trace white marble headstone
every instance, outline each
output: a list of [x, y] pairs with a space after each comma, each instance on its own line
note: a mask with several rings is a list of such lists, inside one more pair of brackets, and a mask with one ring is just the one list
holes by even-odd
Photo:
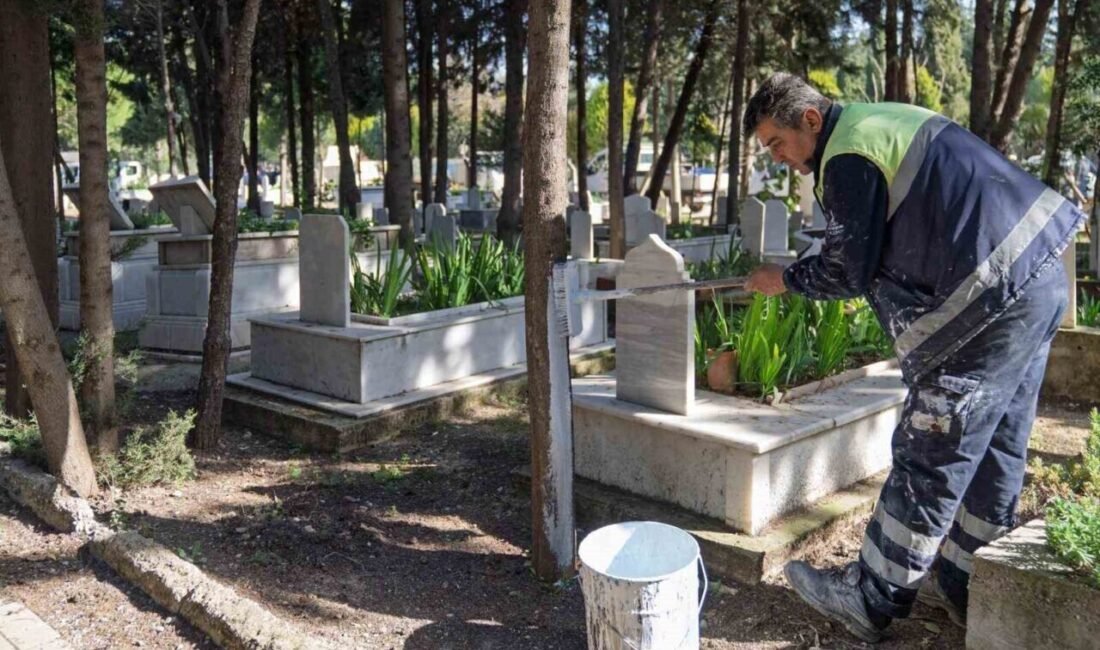
[[[684, 415], [691, 411], [694, 395], [694, 342], [695, 296], [693, 291], [672, 291], [618, 301], [616, 315], [616, 397], [621, 400]], [[689, 281], [681, 255], [656, 236], [652, 234], [645, 242], [629, 251], [617, 279], [617, 287], [628, 288], [685, 282]]]
[[307, 214], [302, 218], [299, 229], [300, 319], [304, 321], [339, 327], [348, 327], [350, 323], [350, 290], [349, 231], [346, 223], [341, 216]]
[[582, 210], [572, 210], [569, 221], [570, 233], [570, 254], [573, 259], [590, 259], [594, 257], [594, 242], [592, 218], [588, 213]]
[[453, 249], [456, 243], [458, 234], [458, 228], [454, 215], [440, 214], [431, 217], [431, 225], [426, 232], [429, 243], [448, 249]]
[[624, 210], [624, 215], [628, 217], [635, 214], [652, 211], [652, 206], [650, 200], [644, 195], [634, 194], [623, 198]]
[[770, 252], [780, 251], [785, 252], [789, 250], [789, 220], [786, 205], [780, 200], [773, 199], [765, 202], [764, 243], [764, 250]]
[[747, 252], [758, 257], [762, 257], [764, 251], [765, 235], [764, 231], [765, 205], [756, 198], [750, 197], [743, 202], [740, 218], [741, 240], [741, 247]]
[[650, 235], [656, 235], [663, 240], [666, 236], [667, 225], [664, 219], [656, 213], [650, 210], [645, 210], [625, 214], [625, 237], [627, 249], [645, 243]]
[[189, 176], [184, 178], [168, 180], [150, 186], [149, 189], [164, 211], [183, 235], [202, 235], [211, 233], [215, 219], [215, 203], [202, 180], [196, 176]]

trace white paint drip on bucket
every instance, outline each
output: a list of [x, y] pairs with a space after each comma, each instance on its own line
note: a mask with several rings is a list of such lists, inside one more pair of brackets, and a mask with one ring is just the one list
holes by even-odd
[[705, 595], [707, 581], [697, 541], [688, 533], [676, 527], [656, 522], [626, 522], [603, 527], [587, 535], [579, 546], [580, 574], [585, 601], [589, 650], [696, 650], [699, 646], [699, 616]]

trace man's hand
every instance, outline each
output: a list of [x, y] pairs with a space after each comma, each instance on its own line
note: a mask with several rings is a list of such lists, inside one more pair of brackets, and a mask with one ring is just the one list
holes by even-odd
[[752, 272], [745, 283], [745, 290], [758, 292], [768, 296], [779, 295], [786, 292], [786, 287], [783, 280], [783, 267], [776, 264], [764, 264]]

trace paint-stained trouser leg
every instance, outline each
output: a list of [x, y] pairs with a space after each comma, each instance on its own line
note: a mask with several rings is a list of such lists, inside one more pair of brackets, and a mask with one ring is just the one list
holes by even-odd
[[[908, 616], [918, 589], [952, 527], [961, 503], [966, 502], [968, 512], [997, 527], [1012, 520], [1023, 477], [1025, 450], [1035, 411], [1035, 403], [1051, 340], [1063, 313], [1067, 299], [1065, 274], [1060, 264], [1054, 265], [1029, 285], [1027, 293], [1003, 314], [934, 371], [912, 383], [893, 440], [893, 465], [865, 534], [860, 556], [861, 586], [868, 607], [880, 616], [899, 618]], [[966, 576], [955, 575], [947, 580], [952, 599], [965, 599]], [[945, 559], [951, 544], [963, 543], [969, 553], [978, 546], [955, 535], [945, 546]]]

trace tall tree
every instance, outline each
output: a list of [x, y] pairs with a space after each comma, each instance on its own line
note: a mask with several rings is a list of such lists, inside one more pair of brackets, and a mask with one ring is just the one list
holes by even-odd
[[897, 18], [898, 0], [885, 0], [885, 19], [884, 23], [885, 37], [885, 88], [884, 97], [886, 101], [897, 101], [899, 96], [898, 87], [898, 78], [900, 66], [898, 58], [898, 45], [897, 41], [898, 29]]
[[974, 27], [970, 103], [970, 130], [981, 138], [988, 138], [991, 120], [990, 107], [992, 89], [991, 80], [991, 42], [993, 15], [993, 0], [975, 0]]
[[[1043, 167], [1044, 181], [1049, 187], [1058, 188], [1060, 184], [1063, 112], [1069, 79], [1069, 68], [1071, 48], [1081, 4], [1078, 0], [1058, 0], [1058, 31], [1056, 44], [1054, 74], [1051, 94], [1050, 109], [1046, 131], [1045, 158]], [[1100, 202], [1100, 197], [1094, 197], [1094, 201]]]
[[992, 123], [998, 115], [1002, 113], [1006, 94], [1008, 81], [1017, 64], [1025, 33], [1033, 9], [1028, 0], [1016, 0], [1014, 10], [1010, 18], [1009, 26], [1006, 35], [1002, 40], [1002, 48], [994, 53], [999, 56], [992, 93], [992, 98], [987, 119]]
[[575, 72], [576, 114], [576, 149], [577, 187], [579, 205], [584, 210], [589, 210], [587, 178], [588, 156], [586, 121], [587, 117], [586, 105], [587, 59], [587, 36], [588, 18], [587, 14], [588, 0], [574, 0], [574, 45], [576, 60]]
[[607, 178], [610, 219], [610, 256], [615, 259], [623, 259], [625, 255], [625, 227], [623, 173], [623, 147], [624, 75], [624, 12], [623, 0], [607, 0], [608, 16], [607, 66], [609, 87], [607, 140], [608, 144], [608, 165]]
[[418, 81], [417, 86], [417, 98], [419, 117], [419, 168], [421, 179], [420, 194], [424, 204], [431, 202], [432, 188], [432, 169], [433, 129], [432, 106], [433, 82], [433, 43], [434, 35], [431, 0], [415, 0], [418, 41], [417, 50]]
[[400, 238], [402, 246], [411, 253], [414, 246], [414, 237], [412, 213], [412, 173], [409, 107], [409, 95], [406, 77], [407, 63], [406, 59], [404, 3], [400, 0], [384, 0], [383, 35], [383, 66], [385, 114], [386, 118], [386, 151], [385, 196], [391, 222], [401, 225]]
[[81, 172], [79, 201], [81, 226], [79, 242], [80, 282], [80, 311], [86, 364], [81, 389], [81, 401], [90, 420], [89, 434], [101, 452], [111, 454], [118, 450], [118, 437], [115, 415], [114, 355], [109, 201], [107, 167], [107, 114], [106, 60], [104, 46], [104, 0], [80, 0], [74, 7], [73, 18], [75, 30], [74, 42], [79, 150]]
[[284, 89], [286, 113], [287, 141], [287, 153], [289, 158], [292, 198], [292, 204], [296, 207], [300, 206], [300, 190], [301, 190], [296, 122], [297, 116], [294, 86], [294, 51], [295, 45], [293, 12], [288, 11], [284, 16]]
[[1047, 22], [1054, 0], [1037, 0], [1034, 13], [1029, 23], [1025, 37], [1021, 46], [1019, 59], [1011, 75], [1002, 110], [996, 118], [996, 123], [991, 125], [988, 140], [991, 145], [1001, 151], [1005, 151], [1019, 118], [1027, 86], [1031, 78], [1035, 62], [1041, 51], [1042, 41], [1047, 29]]
[[470, 61], [471, 95], [468, 147], [468, 172], [467, 185], [470, 190], [477, 187], [478, 162], [477, 157], [479, 149], [478, 137], [479, 133], [479, 96], [481, 92], [481, 67], [482, 63], [481, 26], [482, 19], [481, 8], [481, 0], [474, 0], [474, 9], [470, 22]]
[[574, 565], [574, 516], [572, 504], [572, 450], [569, 402], [567, 337], [555, 334], [548, 313], [551, 266], [566, 257], [564, 213], [567, 202], [562, 181], [566, 173], [566, 122], [569, 78], [569, 0], [537, 0], [531, 3], [527, 105], [528, 109], [524, 131], [524, 169], [528, 199], [524, 202], [525, 222], [529, 234], [524, 238], [525, 256], [526, 332], [531, 420], [532, 508], [532, 565], [538, 577], [552, 581], [572, 574]]
[[726, 218], [727, 228], [739, 224], [739, 216], [741, 161], [742, 115], [744, 108], [744, 94], [749, 43], [750, 7], [747, 0], [737, 0], [737, 32], [733, 66], [734, 70], [732, 83], [733, 91], [731, 114], [732, 127], [730, 131], [729, 152], [729, 170], [727, 194], [727, 211]]
[[[691, 62], [685, 75], [683, 85], [670, 121], [661, 152], [653, 167], [652, 178], [648, 188], [647, 195], [651, 202], [655, 204], [660, 195], [665, 176], [672, 165], [676, 147], [679, 142], [686, 116], [712, 43], [715, 28], [721, 5], [720, 0], [710, 0], [699, 38], [695, 46]], [[672, 173], [679, 174], [681, 170], [675, 169]]]
[[356, 206], [360, 200], [360, 194], [356, 180], [355, 168], [351, 153], [351, 147], [348, 126], [347, 103], [343, 85], [340, 60], [340, 50], [337, 35], [337, 21], [329, 0], [316, 0], [323, 36], [328, 84], [328, 96], [337, 142], [338, 153], [340, 162], [338, 208], [350, 219], [356, 216]]
[[[58, 284], [56, 250], [56, 236], [52, 190], [52, 164], [55, 136], [51, 116], [50, 66], [47, 14], [40, 4], [25, 2], [0, 2], [0, 139], [6, 159], [18, 162], [10, 179], [11, 199], [31, 258], [46, 311], [51, 333], [56, 328], [58, 316]], [[13, 416], [25, 418], [31, 411], [31, 395], [28, 390], [30, 374], [21, 373], [15, 334], [10, 326], [6, 342], [6, 411]], [[9, 248], [0, 245], [1, 257], [7, 257]], [[0, 273], [1, 284], [8, 282], [8, 275]]]
[[301, 206], [305, 211], [316, 207], [316, 155], [314, 85], [312, 51], [312, 39], [308, 28], [311, 16], [308, 2], [300, 3], [297, 23], [298, 33], [296, 53], [297, 61], [301, 146]]
[[[172, 95], [172, 88], [169, 74], [168, 59], [166, 52], [166, 41], [164, 29], [163, 0], [156, 0], [155, 7], [155, 20], [157, 36], [157, 44], [160, 67], [162, 97], [166, 118], [167, 140], [169, 170], [172, 177], [176, 176], [175, 158], [174, 153], [176, 137], [176, 115]], [[185, 152], [181, 150], [181, 159], [186, 168]]]
[[504, 183], [497, 223], [497, 234], [500, 239], [510, 244], [514, 242], [520, 231], [522, 160], [522, 134], [524, 71], [524, 54], [526, 46], [524, 19], [527, 9], [528, 0], [505, 0], [505, 18], [504, 22], [506, 71], [505, 76], [505, 99], [503, 161]]
[[913, 103], [913, 94], [911, 89], [909, 73], [912, 63], [914, 44], [914, 13], [913, 0], [900, 0], [902, 4], [902, 34], [900, 63], [897, 71], [896, 84], [897, 100], [904, 103]]
[[641, 62], [637, 83], [634, 90], [636, 99], [631, 120], [625, 156], [624, 182], [626, 195], [633, 194], [638, 192], [637, 177], [637, 169], [639, 163], [643, 130], [647, 115], [649, 90], [652, 86], [657, 63], [657, 57], [660, 40], [664, 0], [647, 0], [647, 15], [644, 36], [645, 50]]
[[252, 77], [250, 84], [248, 113], [249, 141], [246, 157], [247, 161], [248, 189], [247, 206], [252, 213], [258, 215], [261, 209], [261, 200], [259, 192], [259, 144], [260, 140], [259, 131], [259, 98], [258, 67], [255, 54], [253, 52], [252, 71]]
[[222, 143], [215, 164], [215, 197], [216, 207], [211, 246], [212, 257], [208, 319], [203, 346], [203, 358], [198, 393], [198, 415], [195, 428], [190, 434], [190, 442], [195, 448], [207, 450], [215, 448], [221, 437], [222, 400], [232, 343], [230, 333], [233, 274], [237, 242], [237, 189], [241, 178], [242, 128], [249, 99], [253, 43], [261, 0], [246, 0], [237, 27], [231, 31], [226, 0], [216, 2], [217, 30], [219, 35], [218, 88], [220, 100], [218, 119]]
[[451, 0], [439, 0], [436, 13], [437, 31], [437, 79], [436, 84], [437, 106], [437, 133], [436, 156], [435, 202], [446, 205], [449, 191], [448, 161], [449, 151], [447, 137], [449, 121], [448, 93], [449, 89], [448, 56], [449, 23], [451, 14], [450, 5]]

